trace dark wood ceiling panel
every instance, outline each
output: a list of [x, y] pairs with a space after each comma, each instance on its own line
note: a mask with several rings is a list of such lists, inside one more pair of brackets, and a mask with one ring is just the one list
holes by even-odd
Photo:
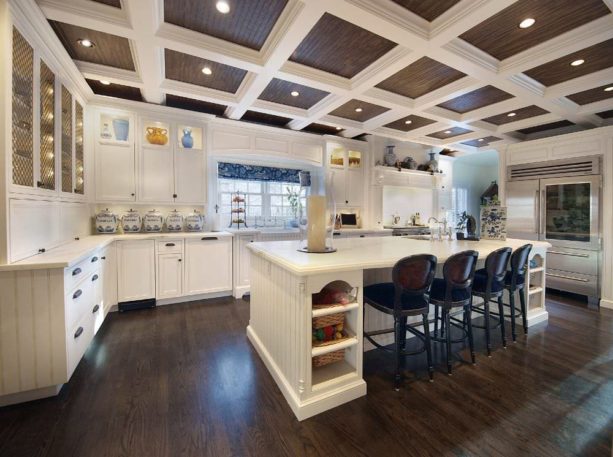
[[427, 93], [440, 88], [467, 75], [427, 57], [423, 57], [380, 83], [376, 87], [411, 98], [417, 98]]
[[415, 115], [410, 115], [389, 123], [384, 126], [390, 128], [397, 130], [405, 132], [426, 126], [436, 122], [436, 121]]
[[[331, 112], [331, 115], [340, 117], [360, 122], [364, 122], [389, 110], [390, 109], [355, 99], [353, 99]], [[357, 113], [356, 109], [361, 109], [361, 111]]]
[[476, 139], [464, 142], [461, 143], [461, 144], [470, 146], [475, 147], [482, 147], [487, 146], [491, 143], [502, 139], [494, 136], [488, 136], [480, 139]]
[[[310, 108], [329, 94], [328, 92], [275, 78], [274, 77], [259, 97], [260, 99], [304, 109]], [[290, 94], [294, 91], [298, 92], [299, 96], [293, 96]]]
[[116, 84], [104, 85], [97, 80], [85, 79], [95, 94], [112, 97], [137, 101], [143, 101], [141, 92], [139, 88]]
[[393, 0], [394, 2], [403, 7], [418, 15], [424, 19], [431, 22], [450, 8], [459, 2], [459, 0]]
[[121, 8], [121, 0], [91, 0], [97, 3], [105, 4], [116, 8]]
[[[497, 115], [493, 116], [483, 119], [483, 121], [496, 125], [500, 125], [525, 119], [549, 113], [548, 111], [535, 105], [530, 106], [526, 107], [507, 112]], [[512, 112], [515, 113], [515, 116], [509, 116], [507, 115]]]
[[[166, 78], [174, 80], [206, 87], [222, 91], [234, 93], [235, 94], [248, 71], [241, 69], [182, 53], [166, 49], [165, 52], [165, 70]], [[205, 66], [210, 68], [212, 72], [210, 75], [206, 75], [201, 71]]]
[[555, 129], [574, 125], [574, 123], [567, 120], [564, 120], [551, 123], [536, 126], [523, 129], [517, 130], [518, 132], [526, 135], [536, 133], [542, 132]]
[[338, 130], [334, 127], [322, 124], [312, 123], [303, 129], [303, 131], [322, 135], [337, 135], [343, 131], [344, 129]]
[[[50, 24], [72, 59], [134, 71], [135, 68], [131, 53], [129, 41], [125, 38], [64, 23], [53, 21], [49, 21]], [[93, 47], [87, 48], [82, 46], [77, 42], [82, 39], [88, 39], [94, 43]]]
[[231, 8], [229, 13], [223, 14], [217, 11], [215, 1], [211, 0], [206, 1], [198, 0], [164, 0], [164, 18], [166, 22], [256, 50], [261, 49], [287, 3], [287, 0], [233, 0], [229, 2]]
[[613, 89], [613, 83], [584, 91], [569, 95], [566, 97], [579, 105], [583, 105], [607, 99], [613, 98], [613, 90], [605, 91], [608, 87]]
[[613, 110], [609, 110], [603, 112], [597, 113], [598, 116], [604, 119], [606, 119], [613, 118]]
[[[459, 37], [498, 59], [503, 60], [516, 54], [610, 13], [610, 11], [602, 0], [557, 0], [553, 1], [533, 0], [520, 0], [474, 27]], [[536, 20], [533, 26], [525, 29], [518, 28], [519, 23], [526, 18], [532, 18]]]
[[[613, 39], [611, 39], [541, 65], [525, 72], [526, 75], [540, 82], [545, 86], [549, 86], [560, 83], [601, 70], [608, 68], [613, 67]], [[582, 59], [586, 62], [576, 67], [569, 64], [577, 59]]]
[[272, 115], [270, 114], [247, 110], [241, 119], [243, 121], [273, 126], [278, 127], [284, 127], [292, 120], [289, 118]]
[[395, 43], [330, 14], [326, 13], [320, 19], [290, 57], [290, 60], [298, 63], [347, 78], [351, 78], [395, 47]]
[[488, 85], [463, 95], [440, 104], [438, 106], [461, 114], [512, 98], [512, 95], [495, 87]]
[[166, 96], [166, 106], [177, 108], [220, 116], [223, 115], [227, 107], [223, 105], [194, 99], [168, 94]]
[[427, 135], [427, 136], [439, 139], [446, 139], [472, 132], [472, 130], [467, 129], [459, 127], [452, 127], [447, 129]]

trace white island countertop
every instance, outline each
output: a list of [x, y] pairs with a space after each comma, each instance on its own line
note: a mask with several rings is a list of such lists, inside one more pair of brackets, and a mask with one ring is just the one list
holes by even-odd
[[386, 268], [392, 267], [398, 260], [406, 256], [427, 253], [435, 255], [440, 264], [453, 254], [466, 250], [475, 250], [479, 252], [479, 258], [483, 259], [494, 250], [507, 246], [514, 249], [525, 244], [530, 243], [545, 250], [552, 246], [546, 242], [511, 239], [504, 241], [491, 240], [471, 241], [445, 241], [418, 240], [402, 237], [374, 237], [367, 238], [335, 239], [334, 246], [338, 252], [324, 254], [304, 253], [297, 250], [299, 246], [299, 241], [284, 241], [260, 243], [250, 243], [248, 247], [254, 255], [260, 256], [298, 275], [306, 275], [363, 269]]
[[25, 270], [43, 269], [64, 268], [71, 267], [83, 260], [97, 250], [101, 249], [115, 241], [122, 240], [141, 240], [174, 239], [208, 237], [216, 236], [221, 237], [232, 237], [232, 234], [227, 232], [179, 232], [147, 233], [118, 234], [103, 234], [87, 236], [82, 237], [78, 240], [72, 241], [49, 250], [43, 253], [38, 254], [17, 262], [0, 265], [0, 271]]

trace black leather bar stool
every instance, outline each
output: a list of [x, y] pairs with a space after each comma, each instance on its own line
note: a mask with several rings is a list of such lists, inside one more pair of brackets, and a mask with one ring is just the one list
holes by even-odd
[[[446, 343], [446, 354], [448, 374], [452, 374], [451, 355], [451, 343], [463, 342], [468, 337], [472, 363], [475, 364], [475, 355], [471, 321], [470, 317], [472, 296], [471, 291], [479, 252], [468, 250], [456, 254], [448, 258], [443, 267], [443, 278], [435, 278], [432, 285], [430, 295], [430, 301], [435, 307], [435, 334], [432, 340]], [[463, 334], [461, 339], [451, 340], [451, 325], [461, 329]], [[441, 332], [439, 337], [438, 333], [439, 306], [441, 310]], [[463, 320], [459, 321], [453, 317], [463, 313]], [[453, 310], [461, 307], [459, 311]]]
[[478, 305], [472, 304], [471, 310], [484, 315], [484, 326], [474, 324], [473, 327], [485, 329], [486, 339], [487, 355], [491, 356], [491, 343], [490, 310], [489, 305], [492, 300], [498, 301], [498, 312], [499, 322], [494, 328], [500, 327], [503, 347], [507, 345], [505, 332], [504, 317], [503, 292], [505, 284], [505, 278], [509, 261], [512, 251], [508, 246], [491, 252], [487, 257], [485, 263], [485, 268], [476, 271], [474, 283], [472, 291], [473, 295], [477, 296], [483, 299], [483, 303]]
[[[402, 376], [401, 371], [404, 365], [404, 357], [426, 352], [430, 380], [433, 380], [433, 369], [430, 336], [428, 319], [429, 301], [428, 295], [436, 270], [437, 259], [434, 255], [425, 254], [406, 257], [398, 261], [393, 268], [392, 275], [392, 283], [381, 283], [368, 286], [364, 288], [364, 302], [379, 311], [394, 316], [394, 329], [364, 332], [364, 336], [374, 345], [379, 348], [396, 354], [395, 390], [399, 390]], [[423, 341], [423, 347], [418, 350], [409, 352], [405, 350], [407, 330]], [[381, 345], [374, 340], [374, 336], [394, 332], [395, 342], [393, 349]], [[422, 315], [422, 321], [412, 325], [407, 325], [407, 316]], [[423, 333], [416, 329], [423, 325]]]
[[516, 317], [518, 317], [515, 302], [515, 293], [519, 291], [520, 305], [520, 314], [522, 318], [522, 323], [524, 330], [524, 334], [528, 334], [527, 319], [527, 314], [525, 294], [525, 289], [528, 260], [532, 248], [532, 244], [526, 244], [516, 249], [513, 253], [510, 260], [511, 270], [505, 275], [504, 288], [508, 290], [510, 305], [509, 303], [512, 329], [512, 338], [515, 343], [516, 339]]

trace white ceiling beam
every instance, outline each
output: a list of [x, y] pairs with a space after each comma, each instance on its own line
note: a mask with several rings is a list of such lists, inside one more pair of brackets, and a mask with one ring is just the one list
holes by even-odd
[[613, 109], [613, 98], [607, 99], [580, 106], [578, 112], [584, 114], [592, 114], [610, 110]]
[[551, 113], [545, 114], [517, 121], [506, 123], [501, 125], [497, 127], [496, 134], [504, 134], [510, 132], [519, 130], [530, 127], [556, 122], [562, 120], [561, 116]]
[[602, 86], [609, 84], [613, 84], [613, 69], [608, 68], [590, 74], [548, 87], [545, 91], [545, 97], [553, 99]]
[[512, 98], [496, 103], [471, 111], [462, 114], [461, 118], [463, 122], [468, 123], [480, 120], [489, 117], [514, 111], [527, 106], [524, 100], [516, 98]]
[[163, 92], [183, 97], [185, 97], [212, 103], [231, 106], [237, 104], [237, 99], [235, 95], [227, 92], [187, 83], [166, 79], [161, 82], [160, 88]]
[[142, 80], [137, 72], [93, 63], [75, 60], [75, 64], [86, 79], [105, 80], [110, 82], [116, 84], [140, 88], [144, 85]]

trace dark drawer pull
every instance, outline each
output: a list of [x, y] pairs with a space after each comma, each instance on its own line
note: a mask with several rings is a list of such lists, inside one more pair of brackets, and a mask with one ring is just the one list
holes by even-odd
[[99, 276], [96, 274], [92, 276], [92, 282], [93, 282], [99, 279]]
[[92, 256], [91, 263], [97, 262], [100, 259], [96, 256], [94, 256], [93, 258]]
[[209, 241], [218, 240], [218, 237], [202, 237], [201, 240], [204, 241]]
[[79, 337], [83, 332], [83, 328], [81, 327], [79, 327], [76, 331], [74, 335], [74, 337], [75, 339]]
[[96, 304], [93, 309], [92, 312], [92, 314], [96, 314], [94, 313], [98, 312], [99, 308], [99, 306], [100, 305]]
[[363, 235], [358, 236], [361, 238], [364, 238], [366, 236], [362, 234]]
[[175, 245], [175, 243], [166, 243], [165, 246], [168, 247], [174, 247]]
[[82, 274], [82, 269], [80, 268], [75, 268], [72, 272], [72, 276], [76, 276], [80, 274], [81, 272]]
[[106, 260], [106, 257], [104, 256], [101, 257], [102, 260]]
[[78, 290], [74, 292], [73, 297], [73, 299], [76, 299], [82, 295], [82, 291], [83, 290], [79, 289]]

